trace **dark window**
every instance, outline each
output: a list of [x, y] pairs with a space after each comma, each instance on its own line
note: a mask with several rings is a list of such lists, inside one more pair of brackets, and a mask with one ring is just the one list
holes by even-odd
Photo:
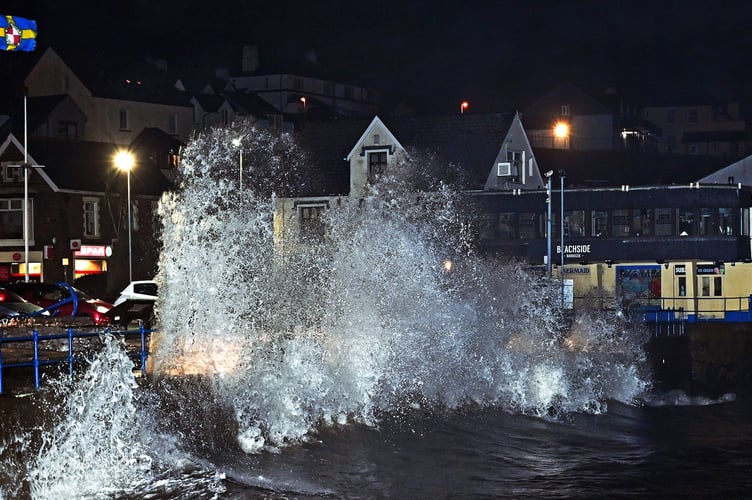
[[672, 209], [668, 208], [657, 208], [655, 211], [655, 236], [669, 236], [673, 234], [672, 215]]
[[[23, 199], [5, 199], [0, 201], [0, 239], [23, 239]], [[34, 219], [30, 218], [30, 224]]]
[[368, 153], [368, 177], [371, 182], [375, 181], [379, 175], [381, 175], [386, 172], [387, 162], [387, 151], [375, 152]]
[[59, 121], [58, 124], [57, 137], [65, 139], [78, 139], [78, 132], [77, 123], [70, 121]]
[[592, 236], [604, 236], [608, 235], [608, 215], [606, 211], [600, 211], [594, 210], [591, 217], [592, 219]]
[[678, 280], [678, 294], [681, 298], [686, 296], [686, 277], [679, 277]]
[[316, 205], [314, 206], [299, 206], [300, 222], [300, 234], [303, 239], [310, 238], [320, 238], [324, 236], [325, 232], [325, 225], [322, 216], [326, 207], [323, 205]]
[[520, 213], [518, 222], [519, 232], [519, 237], [523, 239], [534, 239], [540, 237], [540, 233], [538, 230], [537, 220], [538, 218], [536, 213]]
[[499, 213], [497, 232], [497, 237], [503, 239], [512, 239], [516, 238], [515, 218], [515, 214], [510, 212]]
[[713, 292], [714, 296], [722, 296], [722, 277], [718, 276], [714, 278], [714, 285]]
[[677, 234], [680, 236], [691, 236], [695, 235], [696, 228], [695, 223], [695, 211], [692, 209], [677, 209]]

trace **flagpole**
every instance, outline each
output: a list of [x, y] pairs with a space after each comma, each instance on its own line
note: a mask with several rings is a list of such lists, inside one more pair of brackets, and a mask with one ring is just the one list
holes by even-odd
[[28, 160], [28, 146], [27, 139], [28, 135], [27, 130], [27, 92], [24, 88], [24, 166], [24, 200], [23, 223], [24, 246], [25, 262], [25, 281], [29, 282], [29, 232], [28, 227], [29, 223], [28, 204], [28, 173], [29, 169]]

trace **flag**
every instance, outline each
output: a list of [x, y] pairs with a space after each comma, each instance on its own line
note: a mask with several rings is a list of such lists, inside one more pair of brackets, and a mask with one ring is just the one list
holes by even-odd
[[36, 21], [14, 16], [0, 16], [0, 50], [13, 51], [33, 51], [36, 46], [36, 42], [37, 28]]

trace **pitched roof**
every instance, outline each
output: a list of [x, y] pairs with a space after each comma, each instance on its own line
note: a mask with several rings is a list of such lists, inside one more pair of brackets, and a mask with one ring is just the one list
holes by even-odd
[[96, 51], [90, 52], [67, 51], [58, 55], [83, 83], [94, 96], [99, 97], [131, 101], [190, 107], [190, 95], [175, 88], [176, 76], [153, 61], [135, 59], [113, 58], [108, 55]]
[[557, 149], [535, 149], [535, 155], [541, 171], [553, 170], [557, 172], [561, 170], [565, 171], [565, 186], [570, 187], [617, 187], [623, 185], [637, 186], [656, 185], [680, 185], [695, 182], [699, 179], [728, 165], [730, 158], [678, 155], [674, 154], [613, 151], [576, 151]]
[[366, 120], [330, 120], [306, 123], [304, 128], [299, 132], [297, 137], [300, 145], [307, 153], [312, 163], [310, 169], [314, 178], [310, 178], [302, 196], [322, 194], [336, 194], [343, 195], [349, 193], [349, 165], [344, 159], [347, 154], [370, 123]]
[[258, 118], [265, 118], [269, 115], [275, 115], [280, 113], [277, 109], [262, 98], [255, 94], [251, 93], [235, 92], [236, 93], [226, 92], [224, 97], [238, 114], [242, 115], [251, 116]]
[[[44, 166], [43, 172], [60, 191], [101, 193], [118, 188], [125, 182], [123, 173], [117, 170], [112, 163], [117, 146], [109, 143], [77, 141], [43, 138], [30, 138], [28, 144], [30, 160]], [[142, 160], [131, 170], [131, 190], [135, 195], [160, 196], [169, 186], [169, 182], [159, 169], [154, 167], [144, 168], [146, 164]]]
[[[497, 155], [514, 117], [512, 113], [491, 114], [463, 114], [440, 116], [416, 116], [383, 118], [383, 123], [405, 148], [435, 153], [441, 160], [459, 165], [470, 175], [475, 184], [481, 188]], [[316, 166], [316, 170], [322, 177], [324, 192], [342, 194], [349, 192], [349, 167], [344, 158], [354, 147], [373, 120], [332, 120], [307, 123], [299, 134], [300, 143]]]
[[514, 113], [505, 113], [483, 114], [468, 113], [452, 115], [384, 118], [384, 123], [400, 142], [407, 148], [413, 147], [418, 149], [436, 153], [442, 160], [459, 165], [470, 175], [472, 180], [481, 187], [485, 183], [488, 173], [497, 156], [514, 117]]

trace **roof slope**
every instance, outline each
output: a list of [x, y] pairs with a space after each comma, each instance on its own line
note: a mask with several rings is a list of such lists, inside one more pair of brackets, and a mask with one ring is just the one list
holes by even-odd
[[670, 154], [644, 153], [613, 151], [576, 151], [556, 149], [535, 149], [535, 155], [541, 171], [553, 170], [557, 172], [561, 170], [565, 171], [565, 183], [567, 187], [615, 187], [623, 185], [637, 186], [658, 185], [675, 185], [688, 184], [697, 180], [728, 165], [730, 158], [718, 157], [690, 156]]
[[[59, 189], [65, 191], [77, 191], [101, 193], [111, 190], [120, 190], [125, 181], [122, 173], [113, 166], [113, 159], [117, 146], [106, 143], [40, 138], [29, 138], [29, 156], [44, 168], [44, 172]], [[150, 166], [143, 160], [136, 164], [131, 172], [131, 190], [135, 195], [160, 196], [169, 186], [169, 182], [158, 168]]]

